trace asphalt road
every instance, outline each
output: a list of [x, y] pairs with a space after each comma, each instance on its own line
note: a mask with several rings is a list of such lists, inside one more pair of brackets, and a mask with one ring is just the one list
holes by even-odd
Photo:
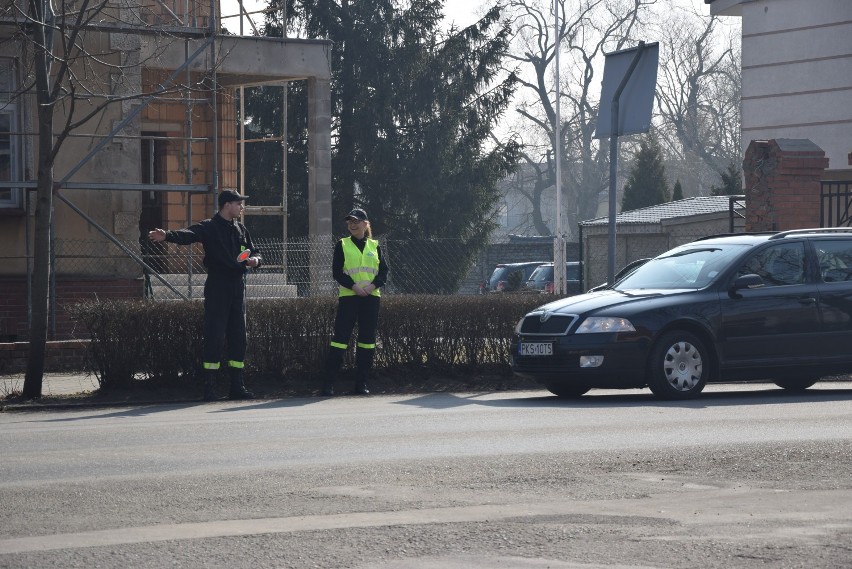
[[0, 567], [353, 567], [362, 569], [676, 567], [851, 567], [852, 559], [852, 383], [833, 382], [795, 396], [768, 385], [710, 386], [700, 399], [682, 403], [655, 401], [647, 391], [598, 391], [578, 401], [563, 402], [542, 392], [319, 398], [272, 401], [0, 413]]

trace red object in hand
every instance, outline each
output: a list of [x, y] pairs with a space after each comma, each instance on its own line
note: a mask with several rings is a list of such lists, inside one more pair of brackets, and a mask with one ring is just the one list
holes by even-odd
[[247, 249], [246, 249], [239, 254], [237, 258], [237, 262], [241, 262], [246, 261], [249, 257], [251, 253], [251, 250]]

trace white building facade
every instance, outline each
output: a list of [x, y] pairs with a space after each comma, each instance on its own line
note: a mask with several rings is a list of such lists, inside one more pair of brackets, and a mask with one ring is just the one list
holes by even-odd
[[809, 139], [825, 151], [829, 161], [829, 172], [852, 174], [849, 163], [852, 150], [852, 0], [705, 0], [713, 14], [742, 17], [742, 142], [744, 151], [752, 140], [789, 139]]

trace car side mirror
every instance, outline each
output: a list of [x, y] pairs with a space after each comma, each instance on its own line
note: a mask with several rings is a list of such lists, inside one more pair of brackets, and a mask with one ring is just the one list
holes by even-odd
[[765, 284], [762, 278], [756, 274], [747, 274], [736, 278], [733, 282], [729, 290], [729, 294], [733, 297], [739, 297], [737, 291], [744, 289], [754, 289], [763, 287]]

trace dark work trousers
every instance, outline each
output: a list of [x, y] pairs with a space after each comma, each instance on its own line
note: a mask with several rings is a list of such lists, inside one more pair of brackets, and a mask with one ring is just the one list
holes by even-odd
[[353, 296], [340, 297], [336, 314], [334, 332], [327, 367], [330, 372], [335, 372], [341, 364], [356, 322], [358, 325], [358, 333], [356, 355], [356, 368], [360, 374], [366, 374], [372, 367], [375, 351], [376, 334], [380, 303], [380, 297], [370, 295], [365, 297]]
[[[210, 273], [206, 280], [204, 290], [204, 327], [203, 360], [205, 367], [217, 367], [221, 361], [223, 340], [227, 339], [227, 358], [230, 366], [232, 362], [240, 364], [232, 367], [242, 367], [246, 350], [245, 275], [227, 275]], [[207, 364], [217, 364], [212, 366]]]

